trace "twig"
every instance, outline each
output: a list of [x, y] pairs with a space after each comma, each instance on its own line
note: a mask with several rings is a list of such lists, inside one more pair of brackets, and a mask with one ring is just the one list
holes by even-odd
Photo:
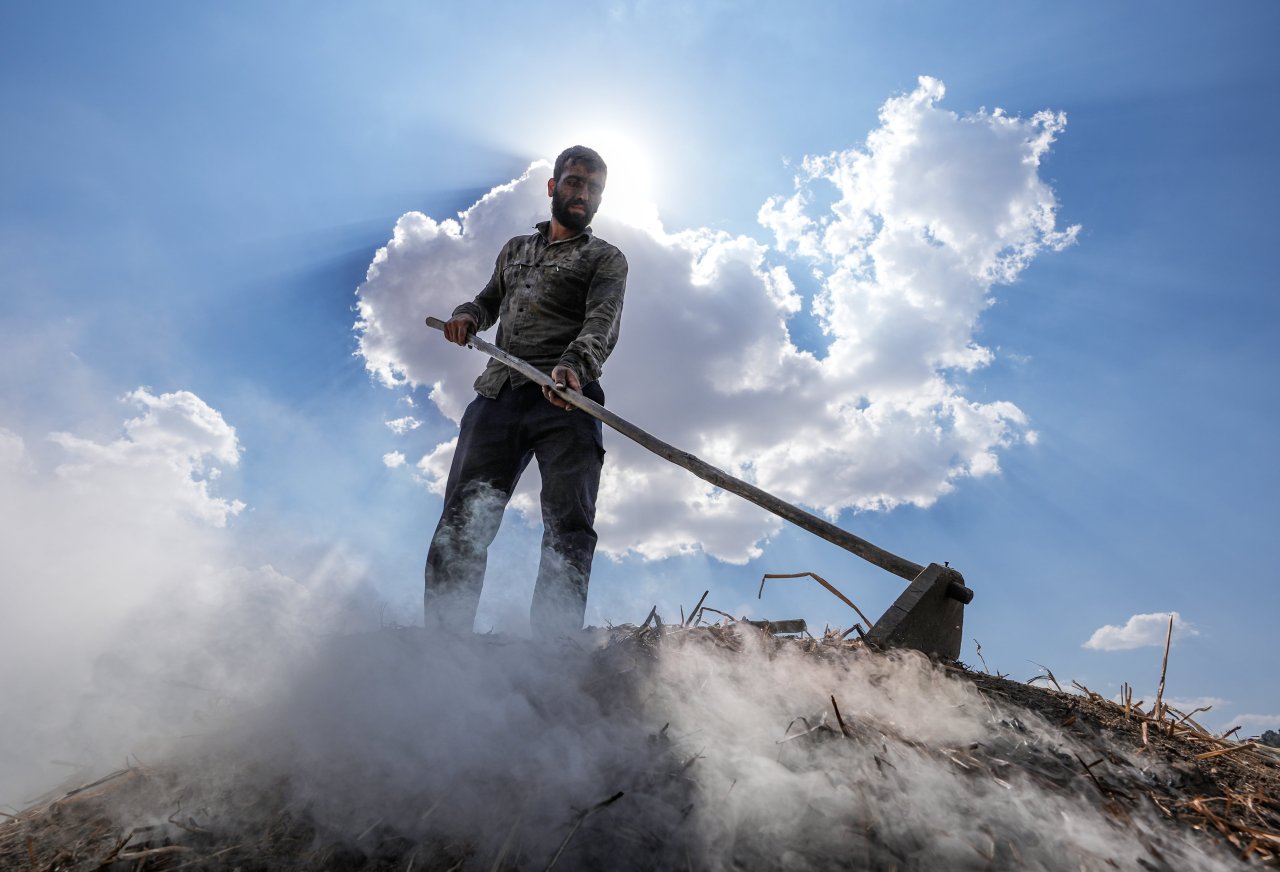
[[1162, 698], [1165, 686], [1168, 659], [1174, 622], [1174, 615], [1171, 613], [1169, 617], [1169, 622], [1164, 650], [1160, 680], [1158, 685], [1154, 716], [1158, 720], [1163, 720], [1163, 707]]
[[1047, 674], [1028, 679], [1026, 683], [1031, 684], [1037, 680], [1048, 679], [1060, 693], [1062, 690], [1051, 670], [1047, 667], [1034, 661], [1029, 661], [1041, 668]]
[[179, 845], [168, 845], [135, 852], [121, 852], [118, 856], [122, 859], [126, 859], [131, 861], [156, 856], [187, 853], [194, 853], [194, 849], [187, 846]]
[[703, 594], [693, 609], [689, 614], [687, 621], [683, 625], [688, 626], [693, 624], [698, 613], [698, 612], [709, 593], [709, 590], [703, 592]]
[[611, 804], [624, 796], [624, 792], [620, 791], [610, 797], [580, 813], [577, 817], [572, 827], [560, 845], [553, 857], [544, 869], [544, 872], [551, 869], [559, 859], [566, 847], [585, 819], [595, 812]]
[[1190, 718], [1195, 714], [1202, 712], [1206, 712], [1212, 710], [1212, 705], [1197, 708], [1182, 716], [1173, 726], [1179, 726], [1188, 722], [1194, 725], [1196, 723]]
[[511, 828], [508, 833], [503, 842], [491, 868], [491, 872], [500, 872], [513, 838], [521, 822], [523, 810], [520, 810], [517, 814]]
[[210, 831], [199, 826], [194, 819], [188, 816], [189, 826], [176, 819], [178, 814], [182, 811], [180, 806], [173, 814], [168, 817], [168, 822], [188, 832], [198, 835], [209, 835]]
[[775, 744], [780, 745], [824, 731], [832, 731], [828, 724], [824, 722], [810, 728], [807, 721], [805, 722], [807, 729], [801, 732], [789, 735], [785, 735], [783, 739], [775, 741]]
[[806, 729], [811, 731], [814, 728], [809, 724], [808, 719], [803, 716], [798, 716], [791, 721], [784, 732], [784, 736], [789, 736], [791, 727], [797, 722], [803, 722]]
[[1092, 766], [1096, 766], [1099, 763], [1103, 762], [1104, 758], [1100, 758], [1092, 764], [1088, 764], [1077, 754], [1073, 754], [1080, 763], [1088, 776], [1103, 796], [1109, 799], [1111, 798], [1110, 792], [1106, 789], [1092, 772]]
[[219, 856], [226, 854], [244, 847], [244, 843], [240, 843], [215, 852], [181, 864], [172, 868], [172, 872], [199, 864], [203, 864]]
[[[1209, 735], [1210, 731], [1188, 715], [1186, 719], [1186, 724], [1195, 732], [1200, 734]], [[1195, 712], [1190, 713], [1195, 715]]]
[[1091, 690], [1087, 687], [1076, 680], [1072, 680], [1071, 685], [1084, 693], [1088, 699], [1105, 702], [1106, 700], [1099, 694]]
[[765, 581], [771, 579], [784, 579], [808, 577], [812, 578], [855, 611], [868, 627], [872, 626], [872, 622], [851, 600], [820, 576], [812, 572], [804, 572], [788, 574], [763, 574], [757, 599], [762, 598], [763, 589]]
[[1259, 747], [1257, 743], [1249, 742], [1199, 754], [1194, 757], [1198, 760], [1203, 760], [1225, 755], [1240, 751], [1255, 749]]
[[983, 664], [984, 670], [987, 674], [991, 674], [989, 668], [981, 651], [981, 646], [976, 637], [973, 641], [975, 645], [977, 655]]
[[646, 618], [638, 630], [645, 630], [649, 625], [657, 616], [657, 606], [655, 604]]
[[856, 623], [839, 635], [838, 640], [842, 641], [855, 632], [857, 632], [861, 635], [863, 635], [862, 628], [860, 623]]
[[709, 611], [719, 615], [732, 621], [736, 620], [733, 615], [718, 610], [711, 607], [703, 607], [702, 610], [704, 612]]
[[120, 776], [133, 772], [136, 767], [131, 767], [116, 771], [92, 782], [81, 786], [65, 794], [63, 799], [69, 798], [82, 792], [101, 785]]
[[834, 695], [831, 696], [831, 701], [839, 727], [843, 736], [847, 738], [849, 733], [841, 714]]
[[702, 752], [706, 748], [703, 748], [688, 758], [676, 774], [682, 773], [689, 769], [698, 759], [704, 759]]

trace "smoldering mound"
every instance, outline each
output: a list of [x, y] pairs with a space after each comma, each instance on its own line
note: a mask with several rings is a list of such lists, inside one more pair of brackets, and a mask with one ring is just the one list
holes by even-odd
[[1229, 843], [1161, 813], [1189, 776], [1103, 731], [1055, 722], [978, 686], [967, 674], [909, 652], [879, 654], [839, 644], [777, 639], [745, 624], [659, 631], [625, 627], [552, 645], [490, 636], [429, 637], [417, 629], [338, 637], [294, 668], [268, 695], [210, 720], [206, 732], [180, 742], [165, 762], [129, 768], [101, 784], [25, 813], [0, 831], [0, 860], [75, 868], [177, 868], [650, 869], [895, 868], [928, 869], [1232, 868], [1239, 864]]

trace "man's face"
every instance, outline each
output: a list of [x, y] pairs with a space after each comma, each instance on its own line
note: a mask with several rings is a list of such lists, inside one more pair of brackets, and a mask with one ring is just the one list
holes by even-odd
[[590, 224], [600, 205], [606, 180], [605, 173], [599, 170], [589, 171], [581, 162], [572, 162], [565, 167], [559, 179], [549, 182], [549, 191], [552, 200], [551, 207], [552, 216], [562, 225], [573, 231], [582, 231]]

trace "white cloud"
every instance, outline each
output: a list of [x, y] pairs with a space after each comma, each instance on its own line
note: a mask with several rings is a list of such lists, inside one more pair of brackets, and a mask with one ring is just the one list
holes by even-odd
[[[1166, 695], [1163, 699], [1164, 703], [1185, 713], [1189, 713], [1197, 709], [1219, 709], [1229, 701], [1215, 696], [1181, 697]], [[1149, 698], [1154, 700], [1155, 696], [1154, 691]]]
[[19, 435], [5, 428], [0, 428], [0, 469], [8, 471], [25, 471], [30, 469], [30, 462], [27, 456], [25, 442]]
[[386, 467], [393, 469], [405, 465], [406, 461], [405, 455], [397, 450], [383, 455], [383, 462]]
[[398, 435], [402, 435], [421, 426], [422, 422], [412, 416], [406, 416], [398, 419], [385, 421], [386, 426]]
[[437, 445], [434, 449], [419, 460], [416, 466], [422, 480], [433, 493], [443, 496], [447, 475], [457, 440], [456, 436], [448, 441]]
[[[1038, 176], [1039, 162], [1066, 120], [1048, 111], [1026, 119], [985, 111], [963, 116], [941, 109], [942, 83], [923, 78], [917, 91], [888, 101], [865, 147], [805, 159], [795, 193], [767, 201], [759, 217], [775, 233], [777, 247], [703, 228], [669, 234], [649, 217], [629, 223], [604, 206], [595, 230], [626, 252], [631, 268], [621, 340], [602, 380], [612, 408], [648, 431], [782, 497], [834, 517], [845, 509], [882, 510], [905, 504], [927, 507], [965, 478], [999, 473], [1000, 452], [1036, 438], [1023, 411], [1008, 401], [979, 402], [965, 397], [952, 374], [984, 367], [994, 356], [974, 339], [980, 313], [990, 304], [993, 285], [1013, 280], [1041, 250], [1069, 245], [1077, 229], [1057, 231], [1055, 195]], [[370, 371], [388, 385], [430, 385], [430, 398], [448, 418], [459, 420], [484, 360], [447, 344], [421, 324], [426, 314], [444, 317], [483, 286], [500, 245], [547, 215], [546, 163], [537, 163], [521, 178], [493, 190], [457, 220], [437, 221], [416, 212], [402, 216], [358, 291], [360, 350]], [[782, 522], [737, 497], [726, 495], [617, 436], [610, 436], [598, 525], [603, 552], [657, 558], [699, 550], [726, 561], [749, 560]], [[792, 317], [816, 317], [830, 344], [816, 355], [796, 347], [787, 328]], [[810, 314], [805, 316], [786, 265], [815, 274], [822, 285]], [[453, 447], [443, 443], [416, 467], [436, 491]], [[835, 190], [834, 205], [818, 212], [819, 188]]]
[[1242, 731], [1247, 735], [1258, 735], [1268, 730], [1280, 731], [1280, 714], [1239, 714], [1229, 719], [1230, 723], [1227, 728], [1238, 725], [1242, 727]]
[[1163, 646], [1168, 633], [1170, 616], [1174, 620], [1173, 635], [1174, 640], [1200, 634], [1196, 628], [1183, 620], [1177, 612], [1137, 614], [1130, 617], [1123, 626], [1105, 625], [1094, 632], [1084, 644], [1085, 648], [1106, 651], [1128, 650], [1142, 647]]
[[63, 432], [50, 434], [50, 439], [62, 447], [70, 459], [57, 469], [58, 475], [82, 488], [115, 494], [120, 510], [133, 509], [150, 513], [179, 510], [219, 527], [244, 509], [244, 502], [211, 496], [208, 484], [219, 477], [222, 469], [211, 464], [213, 460], [234, 468], [239, 462], [240, 450], [234, 428], [192, 392], [182, 391], [155, 396], [145, 388], [138, 388], [124, 398], [145, 410], [143, 415], [125, 421], [123, 436], [109, 443], [99, 443]]

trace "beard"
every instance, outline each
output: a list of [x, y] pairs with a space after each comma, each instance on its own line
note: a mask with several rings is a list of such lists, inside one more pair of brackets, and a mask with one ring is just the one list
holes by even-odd
[[[573, 231], [580, 232], [586, 229], [590, 224], [595, 212], [588, 200], [576, 197], [570, 199], [565, 197], [557, 187], [552, 193], [551, 211], [552, 215], [560, 224]], [[572, 213], [568, 208], [573, 205], [581, 205], [585, 211], [581, 214]]]

